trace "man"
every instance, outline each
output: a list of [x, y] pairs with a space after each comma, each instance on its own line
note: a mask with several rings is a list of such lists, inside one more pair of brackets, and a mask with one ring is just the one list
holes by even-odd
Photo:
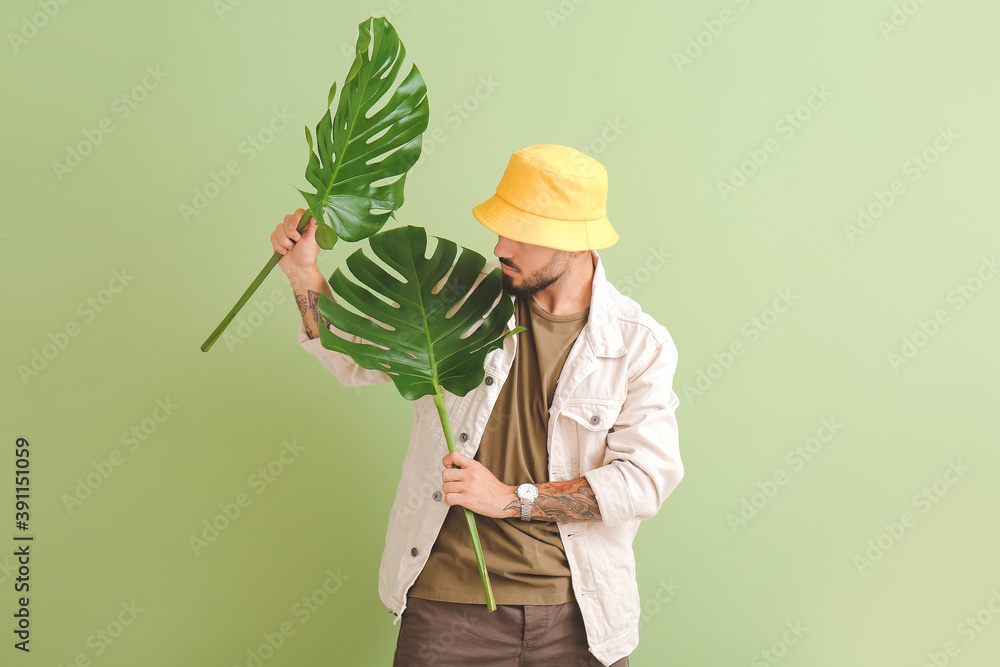
[[[625, 665], [638, 642], [639, 601], [632, 544], [640, 520], [653, 516], [683, 476], [674, 414], [679, 400], [671, 388], [678, 353], [666, 329], [609, 283], [597, 251], [619, 239], [606, 215], [607, 173], [599, 162], [571, 148], [541, 144], [514, 153], [493, 197], [472, 209], [475, 217], [499, 238], [494, 249], [516, 309], [507, 327], [527, 326], [486, 357], [484, 383], [462, 398], [446, 393], [446, 405], [459, 451], [448, 453], [431, 396], [414, 402], [414, 428], [392, 512], [381, 564], [379, 590], [382, 601], [402, 620], [394, 665]], [[359, 367], [348, 356], [322, 348], [318, 340], [318, 294], [333, 295], [316, 266], [315, 222], [300, 236], [295, 230], [303, 212], [301, 208], [276, 228], [271, 240], [302, 312], [299, 342], [347, 386], [390, 381], [384, 373]], [[489, 614], [461, 506], [475, 512], [498, 609]], [[338, 335], [358, 340], [331, 326]]]

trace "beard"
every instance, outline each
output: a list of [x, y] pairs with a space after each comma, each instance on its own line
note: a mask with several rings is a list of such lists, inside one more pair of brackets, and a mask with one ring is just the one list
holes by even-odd
[[[529, 276], [520, 275], [521, 281], [519, 285], [514, 285], [512, 276], [505, 273], [501, 274], [503, 288], [514, 297], [526, 298], [552, 285], [564, 275], [569, 265], [567, 253], [560, 251], [545, 265]], [[501, 258], [499, 262], [517, 270], [508, 260]]]

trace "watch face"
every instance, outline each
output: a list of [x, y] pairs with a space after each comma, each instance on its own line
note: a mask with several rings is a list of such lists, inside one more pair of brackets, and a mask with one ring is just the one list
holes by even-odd
[[517, 490], [517, 493], [520, 498], [533, 500], [537, 498], [539, 493], [538, 489], [534, 484], [526, 483], [519, 486]]

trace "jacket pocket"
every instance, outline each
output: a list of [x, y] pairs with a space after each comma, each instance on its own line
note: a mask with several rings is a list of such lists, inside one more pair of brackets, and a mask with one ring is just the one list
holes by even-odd
[[607, 434], [612, 430], [620, 412], [623, 401], [601, 399], [573, 399], [564, 405], [559, 416], [570, 451], [576, 476], [604, 464]]

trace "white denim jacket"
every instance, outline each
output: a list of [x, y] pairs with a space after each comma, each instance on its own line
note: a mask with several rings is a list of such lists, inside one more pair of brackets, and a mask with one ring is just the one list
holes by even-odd
[[[594, 490], [602, 521], [557, 523], [570, 567], [573, 590], [584, 620], [591, 652], [606, 665], [630, 653], [637, 646], [640, 606], [632, 545], [640, 520], [652, 517], [683, 477], [675, 413], [679, 400], [671, 386], [677, 363], [677, 350], [667, 330], [609, 282], [597, 252], [589, 319], [570, 351], [557, 384], [548, 422], [548, 480], [563, 481], [585, 476]], [[407, 591], [421, 572], [448, 511], [441, 492], [441, 461], [448, 449], [431, 395], [414, 401], [412, 433], [389, 522], [379, 576], [379, 597], [398, 618], [407, 605]], [[462, 398], [445, 391], [445, 402], [458, 450], [473, 458], [514, 359], [518, 338], [516, 334], [485, 358], [485, 382]], [[300, 324], [299, 343], [347, 386], [389, 382], [387, 374], [357, 366], [349, 356], [323, 348], [318, 338], [309, 340]], [[494, 259], [484, 268], [484, 275], [500, 264]], [[352, 340], [360, 340], [332, 327], [333, 332]], [[512, 314], [507, 331], [516, 325]]]

